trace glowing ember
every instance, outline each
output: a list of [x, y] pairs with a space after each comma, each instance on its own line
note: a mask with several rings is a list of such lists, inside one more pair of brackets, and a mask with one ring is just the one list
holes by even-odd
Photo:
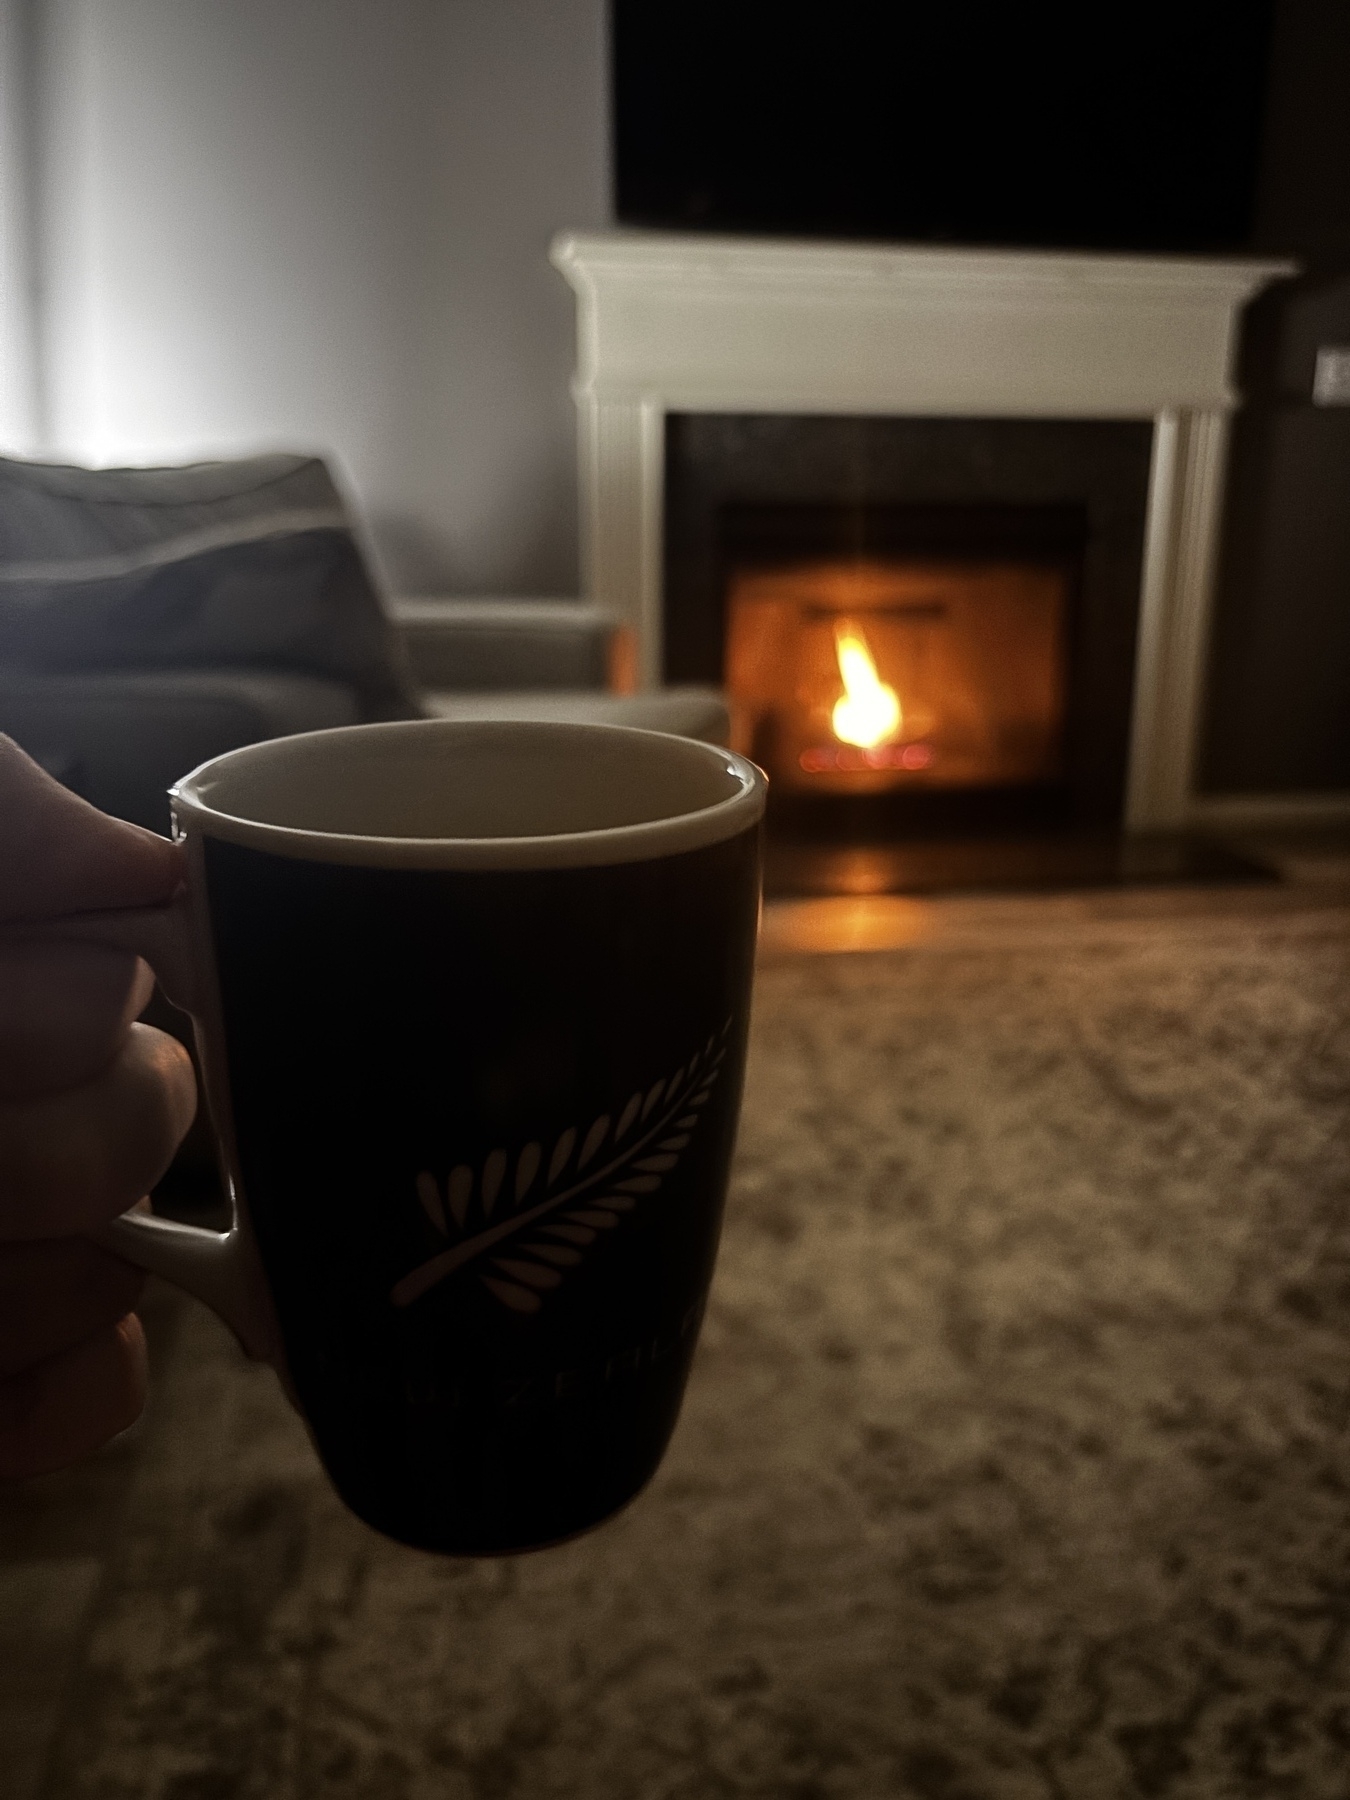
[[928, 743], [914, 742], [904, 745], [886, 745], [868, 748], [835, 745], [812, 747], [802, 751], [798, 759], [799, 767], [807, 774], [885, 770], [917, 771], [929, 768], [934, 762], [934, 750]]
[[894, 689], [879, 679], [876, 666], [862, 632], [842, 622], [835, 631], [837, 661], [845, 692], [833, 707], [832, 724], [835, 735], [844, 743], [869, 749], [892, 740], [899, 733], [903, 718], [900, 702]]

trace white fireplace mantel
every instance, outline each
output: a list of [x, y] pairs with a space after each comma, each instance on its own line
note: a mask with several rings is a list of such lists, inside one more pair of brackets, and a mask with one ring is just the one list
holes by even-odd
[[1231, 381], [1238, 313], [1249, 297], [1296, 266], [1288, 263], [853, 246], [614, 231], [559, 236], [552, 259], [578, 293], [578, 405], [584, 581], [587, 595], [635, 628], [643, 683], [661, 682], [664, 417], [667, 412], [875, 414], [944, 417], [1154, 420], [1155, 429], [1146, 525], [1125, 821], [1135, 831], [1178, 827], [1189, 819], [1229, 416], [1237, 401]]

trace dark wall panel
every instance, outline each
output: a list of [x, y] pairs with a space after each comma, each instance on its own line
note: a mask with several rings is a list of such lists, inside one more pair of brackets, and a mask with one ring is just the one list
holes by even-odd
[[1211, 672], [1210, 718], [1201, 785], [1213, 791], [1350, 789], [1350, 409], [1262, 408], [1245, 421], [1236, 449], [1227, 552], [1221, 576]]
[[1201, 787], [1213, 793], [1350, 790], [1350, 409], [1315, 408], [1310, 400], [1318, 345], [1350, 345], [1350, 5], [1344, 0], [1277, 0], [1255, 248], [1299, 257], [1307, 273], [1264, 296], [1250, 309], [1242, 352], [1242, 384], [1248, 399], [1237, 419], [1215, 619], [1208, 711], [1200, 764]]

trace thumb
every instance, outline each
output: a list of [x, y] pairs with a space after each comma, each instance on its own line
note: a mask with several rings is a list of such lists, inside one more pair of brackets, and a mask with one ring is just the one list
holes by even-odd
[[60, 786], [8, 738], [0, 735], [0, 924], [45, 919], [76, 912], [167, 903], [186, 877], [183, 850], [149, 830], [111, 818]]

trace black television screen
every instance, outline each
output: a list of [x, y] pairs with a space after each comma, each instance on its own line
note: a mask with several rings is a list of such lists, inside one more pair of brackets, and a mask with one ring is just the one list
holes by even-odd
[[1251, 229], [1272, 8], [1269, 0], [1081, 0], [1077, 6], [980, 0], [826, 0], [769, 5], [759, 0], [612, 0], [616, 212], [621, 223], [681, 229], [966, 244], [1189, 252], [1226, 252], [1245, 246]]

